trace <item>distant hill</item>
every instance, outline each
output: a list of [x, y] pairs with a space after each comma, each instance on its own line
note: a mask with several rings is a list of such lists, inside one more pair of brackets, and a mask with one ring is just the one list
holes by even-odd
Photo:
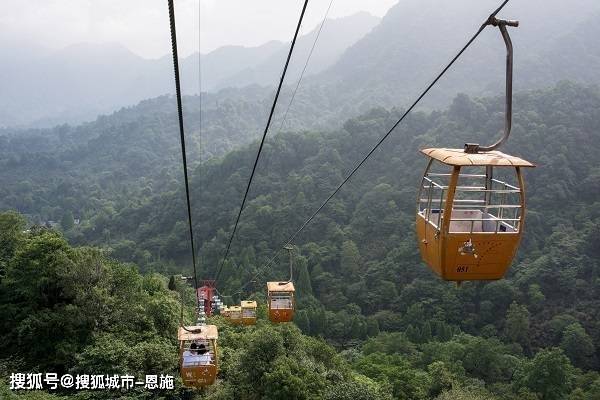
[[[119, 44], [78, 44], [56, 51], [0, 43], [0, 51], [8, 62], [3, 62], [0, 66], [0, 127], [47, 127], [64, 123], [79, 123], [150, 98], [173, 92], [172, 63], [170, 54], [155, 60], [141, 58]], [[201, 56], [203, 92], [223, 88], [245, 86], [255, 84], [273, 86], [278, 79], [288, 47], [286, 43], [273, 41], [257, 47], [227, 46]], [[355, 15], [329, 21], [324, 29], [318, 50], [313, 56], [309, 73], [322, 71], [333, 64], [346, 48], [362, 37], [376, 25], [379, 19], [363, 12]], [[197, 94], [199, 89], [198, 74], [199, 55], [197, 53], [181, 60], [181, 67], [183, 91], [187, 94]], [[315, 30], [299, 38], [294, 62], [290, 70], [290, 79], [297, 77], [316, 34]]]
[[[325, 117], [336, 114], [341, 120], [364, 112], [374, 106], [407, 106], [450, 60], [498, 4], [496, 0], [442, 2], [435, 0], [404, 0], [389, 10], [378, 26], [348, 49], [332, 67], [306, 82], [300, 96], [306, 101], [318, 99], [327, 105]], [[596, 44], [599, 36], [597, 20], [600, 15], [600, 2], [589, 0], [574, 0], [568, 4], [557, 0], [532, 0], [509, 3], [498, 17], [521, 20], [521, 27], [510, 29], [515, 49], [515, 90], [549, 87], [564, 78], [585, 84], [600, 83], [600, 47]], [[495, 95], [503, 93], [505, 49], [497, 28], [488, 27], [478, 39], [425, 99], [423, 105], [428, 108], [444, 107], [459, 92], [482, 96]]]
[[[243, 70], [253, 68], [264, 63], [274, 55], [281, 51], [285, 51], [286, 46], [282, 42], [276, 41], [272, 41], [263, 45], [255, 47], [231, 46], [225, 46], [217, 49], [207, 54], [201, 56], [202, 78], [202, 89], [205, 91], [213, 91], [218, 86], [223, 85], [227, 86], [226, 82], [229, 77], [237, 75]], [[198, 52], [185, 60], [184, 69], [187, 73], [188, 79], [192, 79], [197, 81], [197, 71], [188, 70], [198, 66]]]
[[[407, 106], [452, 57], [498, 4], [496, 0], [440, 2], [436, 0], [405, 0], [392, 7], [382, 20], [363, 13], [328, 21], [324, 28], [303, 82], [288, 117], [289, 128], [330, 128], [349, 118], [379, 106]], [[14, 45], [7, 52], [12, 62], [0, 65], [0, 126], [49, 126], [65, 122], [76, 123], [155, 96], [172, 92], [172, 67], [169, 55], [157, 60], [144, 60], [117, 45], [78, 45], [56, 52], [22, 49], [15, 53]], [[522, 26], [511, 29], [515, 50], [515, 90], [545, 88], [565, 79], [585, 84], [600, 83], [600, 48], [597, 44], [600, 3], [594, 0], [574, 0], [568, 4], [558, 0], [532, 0], [525, 2], [510, 2], [499, 17], [519, 19]], [[253, 110], [270, 102], [288, 49], [285, 43], [271, 42], [253, 48], [227, 46], [202, 56], [202, 83], [208, 102], [202, 105], [210, 109], [218, 102], [258, 103], [251, 106]], [[504, 46], [497, 29], [489, 27], [423, 101], [422, 106], [428, 109], [445, 107], [457, 92], [477, 96], [492, 96], [502, 93], [504, 77]], [[316, 34], [316, 28], [298, 41], [278, 110], [283, 111]], [[184, 94], [198, 93], [198, 57], [196, 53], [181, 62]], [[239, 118], [255, 119], [255, 115], [240, 114]]]
[[[328, 20], [324, 26], [306, 72], [305, 76], [319, 73], [332, 66], [344, 52], [348, 48], [370, 31], [380, 22], [380, 18], [375, 17], [365, 12], [361, 12], [347, 17]], [[242, 87], [252, 84], [256, 84], [270, 86], [277, 82], [289, 50], [288, 46], [283, 46], [261, 63], [244, 69], [221, 80], [216, 80], [216, 89], [231, 87]], [[314, 30], [299, 38], [294, 51], [293, 58], [287, 73], [286, 81], [289, 85], [299, 78], [302, 68], [318, 33], [318, 25]], [[214, 88], [208, 85], [207, 90]]]

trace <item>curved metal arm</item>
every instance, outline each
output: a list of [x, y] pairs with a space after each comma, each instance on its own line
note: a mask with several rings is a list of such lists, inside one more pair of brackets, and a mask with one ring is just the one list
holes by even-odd
[[512, 98], [513, 66], [513, 48], [511, 39], [506, 26], [519, 27], [519, 21], [504, 20], [500, 20], [494, 17], [492, 17], [485, 23], [488, 25], [498, 26], [505, 43], [507, 51], [506, 64], [506, 95], [505, 118], [504, 135], [496, 142], [489, 146], [480, 146], [479, 144], [465, 143], [465, 153], [473, 153], [491, 151], [496, 149], [506, 142], [511, 132], [512, 126]]
[[289, 279], [286, 283], [292, 282], [293, 280], [293, 254], [292, 254], [294, 249], [293, 245], [292, 245], [288, 243], [283, 248], [289, 252], [289, 271], [290, 275]]

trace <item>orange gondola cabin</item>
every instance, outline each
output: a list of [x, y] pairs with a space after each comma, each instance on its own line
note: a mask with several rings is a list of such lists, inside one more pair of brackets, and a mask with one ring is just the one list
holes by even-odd
[[241, 325], [242, 323], [242, 308], [239, 306], [232, 306], [230, 307], [229, 308], [229, 319], [232, 324], [237, 325]]
[[252, 301], [247, 300], [241, 301], [242, 319], [242, 325], [255, 325], [257, 318], [257, 301]]
[[294, 284], [291, 282], [267, 282], [268, 302], [269, 319], [274, 323], [288, 322], [292, 321], [294, 315], [295, 305], [295, 291]]
[[223, 306], [220, 310], [220, 315], [227, 319], [229, 319], [230, 314], [230, 310], [228, 306]]
[[525, 212], [524, 182], [522, 169], [535, 166], [528, 161], [496, 151], [470, 153], [457, 149], [432, 148], [421, 151], [430, 158], [420, 187], [417, 204], [416, 226], [422, 260], [444, 280], [455, 281], [482, 280], [497, 280], [505, 275], [516, 253], [523, 231]]
[[216, 326], [212, 325], [205, 325], [201, 326], [196, 326], [180, 327], [178, 333], [178, 338], [180, 345], [180, 374], [184, 385], [188, 387], [202, 387], [210, 385], [215, 382], [218, 370], [218, 352], [217, 347], [218, 331]]

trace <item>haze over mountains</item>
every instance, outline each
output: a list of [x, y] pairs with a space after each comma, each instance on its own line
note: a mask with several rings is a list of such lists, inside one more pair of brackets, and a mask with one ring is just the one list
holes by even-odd
[[[498, 4], [496, 0], [441, 2], [437, 0], [402, 0], [381, 19], [362, 13], [326, 23], [310, 63], [305, 79], [288, 116], [289, 128], [329, 128], [348, 118], [365, 112], [374, 107], [406, 106], [452, 57]], [[77, 123], [137, 102], [173, 91], [171, 58], [167, 55], [157, 60], [144, 60], [117, 44], [107, 45], [77, 45], [49, 54], [42, 50], [1, 46], [11, 62], [0, 64], [0, 126], [51, 126], [62, 122]], [[600, 12], [600, 3], [593, 0], [574, 0], [568, 4], [557, 0], [511, 1], [499, 17], [520, 19], [521, 27], [511, 29], [515, 50], [515, 90], [546, 87], [564, 79], [590, 84], [600, 82], [600, 48], [596, 44], [600, 29], [596, 22]], [[203, 97], [203, 109], [219, 111], [224, 101], [257, 111], [268, 107], [288, 49], [288, 44], [274, 41], [255, 48], [227, 46], [202, 56], [202, 89], [210, 93]], [[459, 92], [480, 96], [502, 94], [504, 78], [504, 45], [496, 28], [488, 28], [425, 99], [424, 106], [428, 108], [444, 107]], [[300, 39], [291, 63], [279, 109], [284, 109], [313, 42], [318, 27]], [[185, 59], [181, 63], [184, 93], [198, 93], [198, 53]]]
[[[441, 2], [437, 0], [403, 0], [391, 9], [377, 27], [345, 52], [334, 66], [304, 83], [299, 102], [321, 100], [327, 113], [314, 116], [318, 118], [334, 115], [341, 120], [363, 113], [376, 106], [408, 106], [464, 45], [499, 2], [494, 0]], [[597, 44], [600, 31], [597, 21], [600, 14], [600, 2], [588, 0], [575, 0], [567, 4], [554, 0], [511, 1], [498, 17], [521, 20], [521, 27], [510, 29], [515, 51], [515, 69], [514, 86], [516, 91], [550, 86], [564, 79], [588, 83], [600, 83], [600, 48]], [[499, 95], [503, 93], [505, 76], [505, 47], [497, 28], [488, 27], [425, 99], [423, 105], [428, 108], [445, 107], [456, 94], [461, 92], [479, 96]]]
[[[73, 123], [94, 119], [97, 115], [111, 112], [121, 107], [135, 104], [142, 100], [173, 92], [172, 61], [170, 54], [153, 61], [138, 56], [119, 44], [78, 44], [53, 52], [36, 47], [20, 46], [0, 43], [0, 51], [7, 62], [0, 63], [0, 127], [15, 126], [50, 126], [64, 122]], [[202, 91], [210, 91], [226, 87], [236, 87], [254, 84], [271, 85], [277, 81], [290, 44], [273, 41], [258, 47], [226, 46], [202, 56]], [[328, 20], [319, 40], [319, 47], [315, 49], [307, 75], [319, 72], [331, 66], [345, 50], [372, 29], [381, 20], [364, 12], [347, 17]], [[289, 79], [297, 79], [317, 33], [318, 27], [299, 38], [294, 56], [294, 61], [289, 70]], [[182, 81], [184, 93], [191, 94], [198, 93], [198, 52], [181, 60]]]

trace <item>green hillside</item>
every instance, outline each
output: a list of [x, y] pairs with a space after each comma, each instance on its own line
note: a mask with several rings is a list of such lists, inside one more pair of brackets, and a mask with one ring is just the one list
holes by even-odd
[[[195, 397], [221, 399], [354, 398], [447, 399], [596, 399], [600, 390], [600, 314], [600, 254], [595, 243], [600, 236], [598, 149], [600, 93], [598, 89], [565, 82], [552, 89], [518, 93], [515, 97], [514, 131], [506, 151], [534, 161], [539, 167], [527, 173], [528, 213], [525, 238], [507, 280], [488, 283], [464, 283], [460, 288], [440, 281], [420, 263], [414, 232], [414, 198], [425, 160], [416, 150], [430, 145], [460, 147], [466, 141], [488, 142], [501, 130], [503, 99], [457, 96], [447, 111], [413, 113], [388, 141], [296, 241], [295, 272], [299, 304], [294, 327], [275, 327], [263, 321], [255, 328], [229, 328], [222, 322], [223, 366], [218, 385]], [[181, 290], [187, 293], [186, 310], [191, 311], [190, 289], [166, 290], [167, 276], [191, 273], [181, 180], [174, 175], [160, 193], [153, 193], [151, 184], [136, 194], [104, 187], [96, 204], [110, 204], [101, 196], [112, 195], [111, 207], [84, 209], [85, 220], [76, 226], [66, 217], [63, 228], [71, 246], [56, 232], [35, 228], [28, 234], [15, 214], [2, 214], [0, 303], [1, 371], [51, 369], [59, 371], [126, 370], [140, 374], [155, 370], [176, 372], [175, 334]], [[330, 192], [372, 143], [394, 122], [401, 110], [377, 109], [346, 122], [341, 130], [326, 132], [285, 133], [269, 138], [229, 261], [225, 265], [219, 290], [228, 304], [250, 296], [264, 305], [264, 281], [286, 277], [287, 260], [278, 260], [270, 270], [261, 269], [268, 258]], [[214, 275], [235, 215], [255, 149], [252, 145], [200, 164], [192, 173], [192, 204], [203, 278]], [[40, 170], [29, 177], [38, 180], [37, 189], [59, 214], [74, 213], [65, 202], [67, 188], [46, 192]], [[101, 152], [90, 152], [79, 168], [82, 189], [93, 183]], [[120, 137], [133, 141], [135, 131], [147, 132], [146, 120], [138, 120]], [[77, 398], [112, 398], [108, 393], [79, 393]], [[111, 141], [91, 139], [97, 150]], [[9, 192], [17, 202], [29, 192]], [[121, 398], [154, 398], [142, 392]], [[147, 151], [158, 158], [159, 153], [149, 141]], [[82, 126], [79, 137], [95, 137]], [[43, 346], [36, 346], [40, 334], [45, 338]], [[108, 166], [118, 162], [117, 158], [104, 160]], [[173, 391], [161, 398], [179, 398]], [[139, 353], [149, 361], [139, 365]]]

